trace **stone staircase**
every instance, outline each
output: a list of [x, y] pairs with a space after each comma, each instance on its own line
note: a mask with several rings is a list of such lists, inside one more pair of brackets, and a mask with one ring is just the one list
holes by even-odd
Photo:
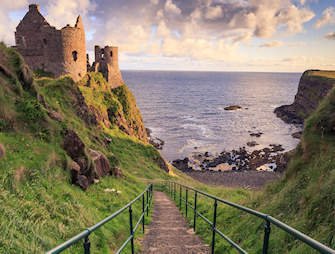
[[142, 242], [143, 250], [142, 254], [201, 254], [210, 253], [209, 246], [204, 244], [197, 235], [194, 234], [193, 229], [189, 228], [186, 221], [174, 203], [164, 192], [154, 192], [154, 207], [151, 224], [150, 224]]

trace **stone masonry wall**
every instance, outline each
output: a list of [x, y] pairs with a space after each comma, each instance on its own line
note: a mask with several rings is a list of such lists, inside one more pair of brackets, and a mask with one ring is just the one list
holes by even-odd
[[40, 69], [49, 72], [53, 73], [55, 77], [68, 74], [76, 81], [80, 80], [86, 73], [86, 51], [84, 26], [80, 17], [78, 17], [75, 27], [71, 27], [68, 25], [60, 30], [58, 30], [50, 25], [40, 13], [38, 5], [33, 4], [29, 6], [29, 10], [17, 27], [15, 34], [16, 48], [23, 57], [29, 66], [34, 70]]

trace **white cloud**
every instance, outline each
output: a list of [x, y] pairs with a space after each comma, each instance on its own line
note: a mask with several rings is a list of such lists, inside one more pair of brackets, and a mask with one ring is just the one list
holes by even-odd
[[209, 7], [206, 12], [205, 17], [207, 19], [212, 20], [222, 17], [223, 13], [222, 12], [222, 8], [220, 6], [216, 6], [214, 7]]
[[73, 26], [75, 22], [77, 17], [79, 14], [83, 17], [87, 16], [88, 11], [95, 9], [95, 4], [89, 0], [59, 0], [57, 1], [51, 1], [47, 3], [46, 8], [47, 13], [46, 18], [50, 24], [59, 28], [69, 24]]
[[173, 0], [167, 0], [165, 4], [165, 8], [164, 6], [166, 12], [172, 14], [178, 15], [181, 14], [181, 10], [180, 9], [177, 5], [173, 3]]
[[321, 18], [317, 20], [315, 24], [315, 28], [320, 28], [329, 24], [334, 24], [335, 22], [335, 8], [333, 7], [329, 7], [323, 11]]
[[0, 17], [0, 41], [2, 41], [6, 43], [6, 44], [13, 45], [14, 43], [14, 34], [15, 28], [18, 24], [18, 20], [14, 20], [9, 14], [12, 10], [13, 11], [24, 8], [28, 9], [28, 4], [27, 0], [18, 0], [14, 1], [10, 0], [3, 0], [2, 2], [1, 0]]
[[268, 42], [260, 45], [260, 47], [264, 47], [268, 48], [279, 47], [283, 46], [285, 44], [281, 41], [270, 41], [272, 42]]

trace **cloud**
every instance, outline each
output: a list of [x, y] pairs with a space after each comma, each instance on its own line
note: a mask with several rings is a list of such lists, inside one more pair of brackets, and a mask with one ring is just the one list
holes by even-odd
[[331, 33], [327, 33], [324, 37], [327, 39], [331, 40], [335, 40], [335, 32], [329, 32]]
[[335, 22], [335, 8], [333, 7], [327, 7], [323, 12], [321, 18], [317, 20], [314, 26], [316, 27], [314, 28], [320, 28], [329, 24], [334, 24]]
[[9, 15], [11, 11], [15, 11], [22, 8], [28, 8], [28, 1], [26, 0], [18, 0], [14, 1], [8, 0], [3, 0], [5, 1], [1, 1], [0, 16], [0, 41], [2, 41], [8, 44], [13, 44], [14, 42], [14, 31], [18, 21], [13, 18], [13, 17]]
[[165, 8], [164, 6], [166, 12], [172, 14], [178, 15], [181, 14], [181, 10], [177, 7], [177, 5], [173, 3], [173, 0], [167, 0], [165, 4]]
[[76, 19], [79, 14], [85, 18], [89, 11], [93, 11], [96, 7], [95, 3], [89, 0], [59, 0], [57, 1], [48, 1], [45, 6], [47, 15], [46, 14], [46, 18], [50, 24], [59, 28], [64, 26], [67, 24], [74, 25]]
[[[304, 31], [304, 25], [314, 17], [314, 12], [297, 0], [188, 0], [124, 0], [120, 1], [100, 0], [39, 0], [44, 14], [51, 25], [62, 27], [68, 23], [73, 25], [78, 14], [83, 16], [86, 32], [88, 36], [87, 47], [89, 51], [93, 49], [94, 44], [119, 46], [123, 56], [140, 56], [148, 55], [158, 57], [175, 57], [200, 60], [209, 59], [215, 59], [215, 61], [240, 61], [241, 57], [238, 53], [240, 45], [248, 44], [255, 38], [269, 38], [269, 42], [259, 46], [268, 47], [282, 46], [279, 41], [274, 42], [270, 39], [285, 33], [291, 35]], [[1, 3], [0, 18], [0, 38], [12, 42], [15, 20], [12, 25], [8, 26], [8, 13], [14, 10], [27, 10], [27, 3], [34, 0], [17, 0], [13, 3], [8, 0], [5, 0], [5, 4]]]
[[281, 41], [270, 41], [272, 42], [268, 42], [260, 45], [259, 47], [264, 47], [268, 48], [279, 47], [283, 46], [285, 44]]

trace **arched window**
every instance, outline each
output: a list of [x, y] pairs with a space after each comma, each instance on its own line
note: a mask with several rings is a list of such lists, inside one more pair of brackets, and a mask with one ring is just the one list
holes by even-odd
[[74, 62], [75, 61], [77, 61], [78, 57], [78, 52], [77, 51], [73, 51], [72, 54]]
[[47, 39], [44, 38], [43, 40], [43, 44], [46, 45], [47, 45]]
[[113, 57], [113, 53], [114, 52], [110, 51], [110, 57]]

